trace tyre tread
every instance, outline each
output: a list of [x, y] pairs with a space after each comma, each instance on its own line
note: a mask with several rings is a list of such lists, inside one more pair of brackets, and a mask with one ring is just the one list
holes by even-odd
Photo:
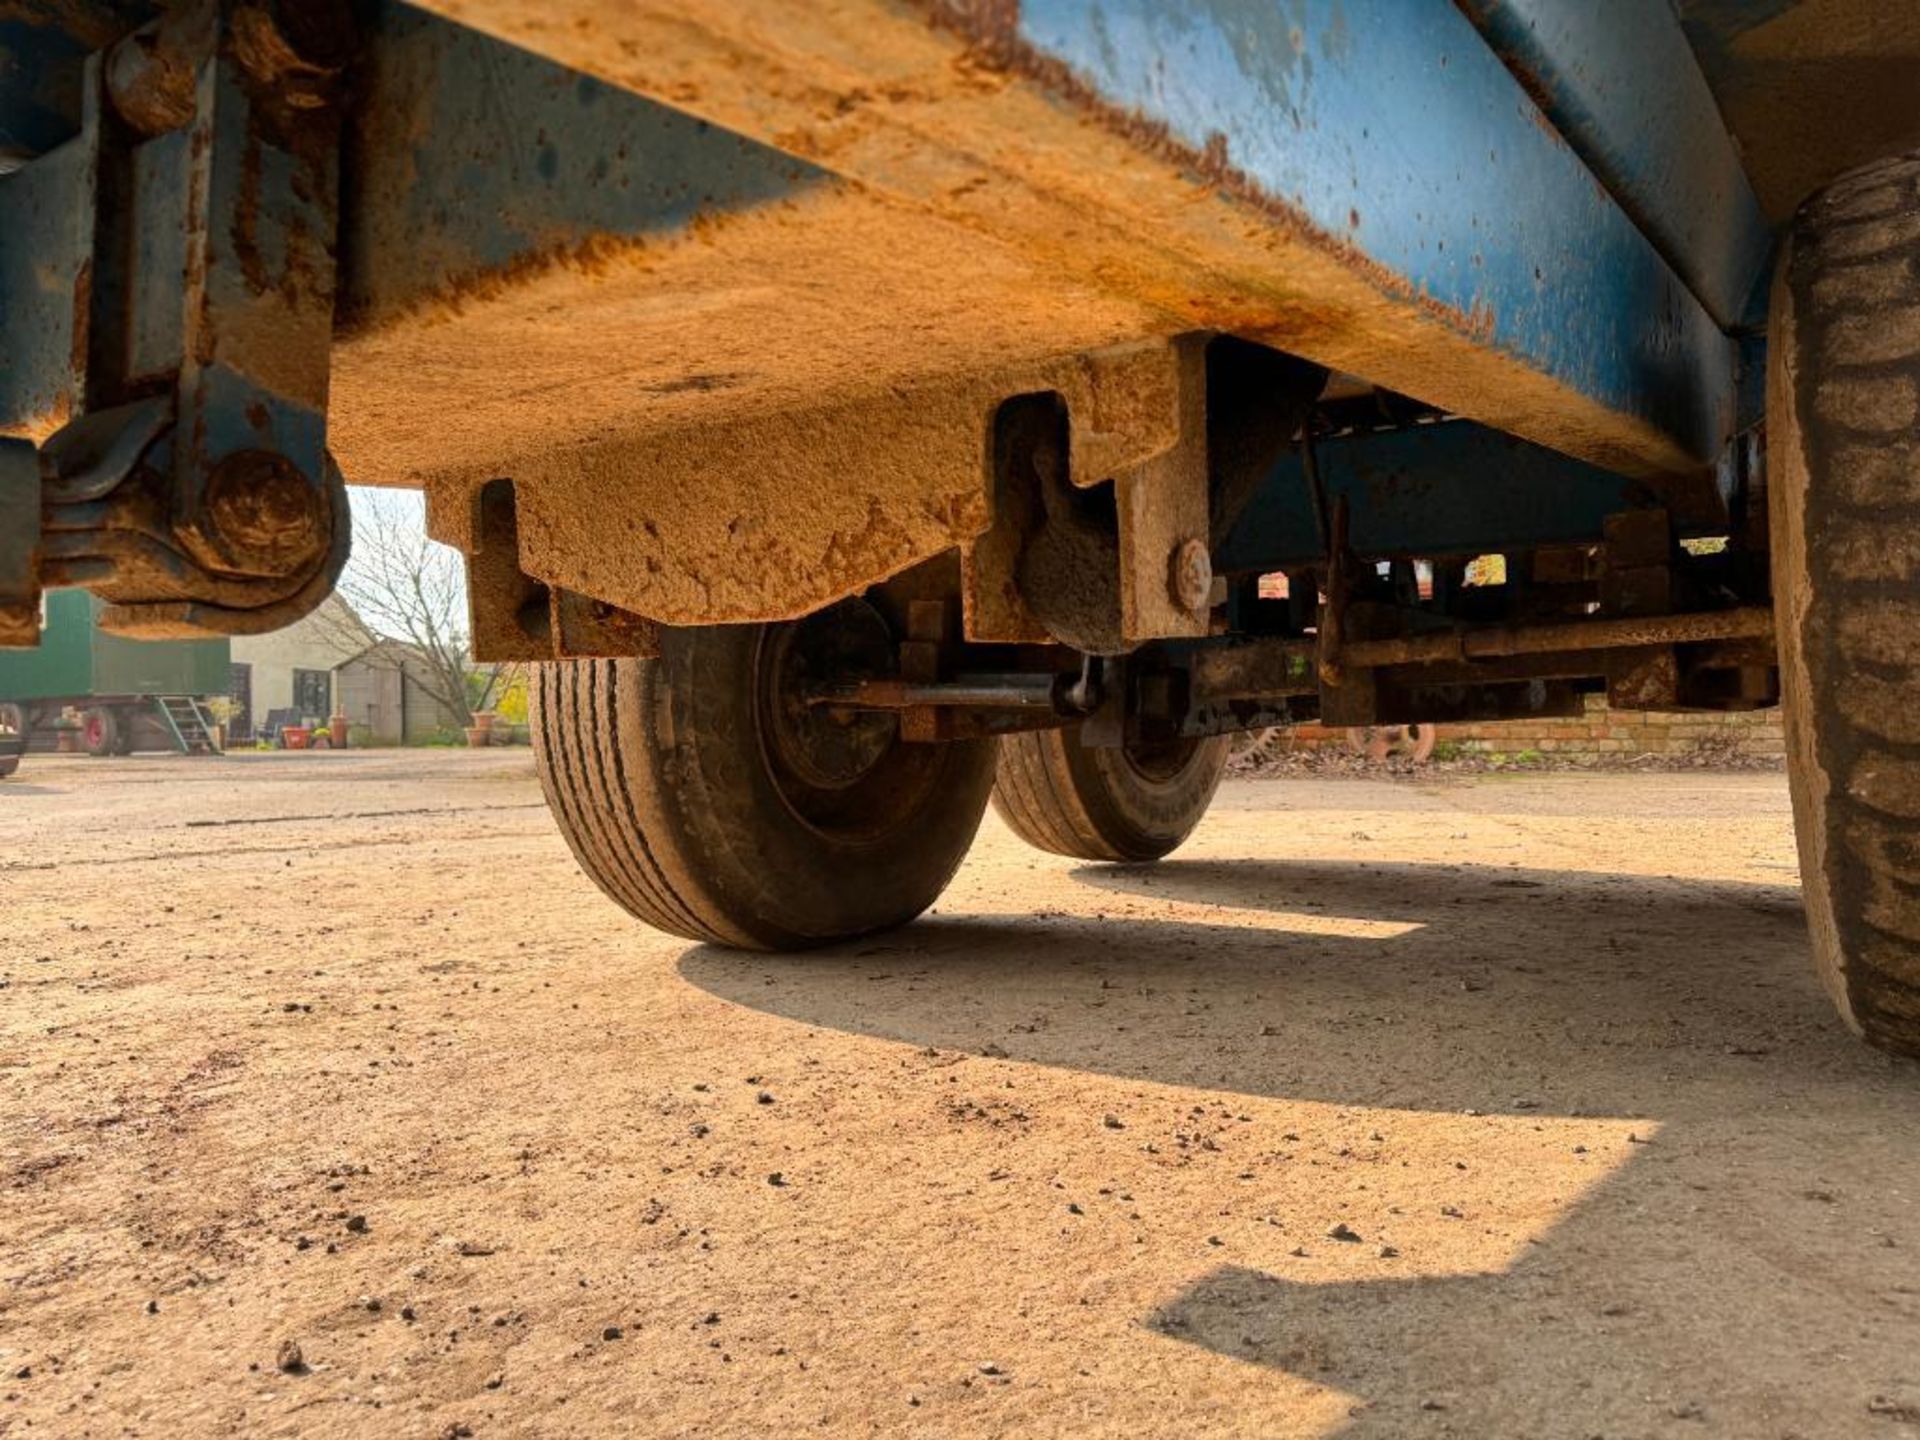
[[[697, 918], [692, 904], [648, 841], [646, 828], [632, 806], [632, 790], [621, 774], [611, 784], [606, 773], [606, 752], [612, 750], [614, 766], [621, 766], [615, 695], [620, 678], [611, 659], [537, 667], [533, 711], [539, 717], [535, 732], [541, 779], [551, 808], [581, 867], [616, 901], [648, 925], [688, 939], [723, 944], [739, 943], [736, 938]], [[604, 715], [594, 699], [602, 690], [610, 697]]]
[[911, 815], [890, 820], [900, 843], [830, 836], [796, 817], [762, 769], [761, 737], [738, 713], [756, 702], [745, 667], [758, 662], [760, 638], [730, 626], [675, 633], [661, 657], [576, 660], [536, 665], [530, 694], [536, 761], [550, 810], [582, 869], [611, 899], [649, 926], [686, 939], [737, 949], [797, 950], [904, 923], [932, 903], [962, 860], [988, 800], [995, 750], [990, 741], [947, 745]]
[[1198, 747], [1181, 782], [1190, 788], [1182, 802], [1186, 809], [1172, 825], [1152, 821], [1078, 739], [1077, 731], [1069, 728], [1019, 733], [1002, 738], [993, 794], [994, 807], [1008, 827], [1033, 847], [1071, 858], [1112, 863], [1142, 862], [1159, 859], [1183, 842], [1201, 817], [1223, 772], [1229, 746], [1226, 736], [1209, 739]]
[[[1806, 463], [1804, 574], [1775, 575], [1776, 586], [1806, 586], [1807, 614], [1798, 641], [1810, 684], [1810, 737], [1827, 785], [1821, 798], [1827, 874], [1806, 877], [1827, 890], [1839, 951], [1835, 958], [1853, 1020], [1870, 1042], [1894, 1052], [1920, 1056], [1920, 846], [1910, 816], [1920, 813], [1920, 608], [1911, 558], [1888, 528], [1911, 522], [1920, 477], [1911, 461], [1920, 360], [1912, 302], [1920, 252], [1920, 153], [1879, 162], [1842, 179], [1803, 206], [1795, 222], [1785, 286], [1792, 309], [1793, 431]], [[1871, 481], [1859, 479], [1862, 454], [1878, 452]], [[1879, 786], [1849, 784], [1862, 773], [1878, 773]]]

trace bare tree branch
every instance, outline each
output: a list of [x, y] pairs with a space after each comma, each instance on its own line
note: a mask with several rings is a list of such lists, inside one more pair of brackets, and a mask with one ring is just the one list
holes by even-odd
[[421, 506], [415, 495], [361, 489], [354, 497], [354, 551], [338, 590], [351, 609], [351, 619], [340, 619], [341, 626], [360, 632], [351, 636], [366, 663], [401, 672], [465, 726], [472, 724], [474, 710], [487, 708], [511, 683], [518, 667], [472, 663], [464, 575], [458, 555], [426, 537]]

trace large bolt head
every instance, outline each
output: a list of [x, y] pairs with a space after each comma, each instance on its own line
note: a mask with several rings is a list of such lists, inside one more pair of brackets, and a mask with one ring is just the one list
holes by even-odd
[[226, 567], [240, 572], [277, 577], [295, 575], [310, 567], [327, 548], [331, 532], [330, 503], [324, 486], [309, 481], [296, 466], [282, 456], [263, 451], [242, 451], [221, 460], [208, 479], [194, 528]]
[[1169, 595], [1175, 604], [1190, 613], [1201, 614], [1209, 608], [1213, 577], [1208, 546], [1199, 539], [1189, 538], [1176, 545], [1171, 554], [1169, 570]]
[[205, 5], [174, 6], [156, 20], [125, 37], [108, 52], [104, 71], [107, 90], [117, 112], [130, 127], [143, 136], [158, 136], [189, 125], [198, 110], [199, 64], [214, 42], [214, 9]]

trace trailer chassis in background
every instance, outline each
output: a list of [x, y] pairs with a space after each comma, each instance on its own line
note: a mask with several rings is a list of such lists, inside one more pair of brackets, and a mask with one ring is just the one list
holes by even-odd
[[[1904, 764], [1909, 551], [1841, 536], [1829, 474], [1877, 442], [1886, 515], [1914, 500], [1910, 350], [1847, 304], [1911, 302], [1919, 128], [1857, 118], [1900, 107], [1899, 54], [1920, 62], [1920, 23], [1860, 5], [1548, 0], [1023, 0], [437, 0], [0, 3], [12, 172], [0, 180], [0, 327], [14, 361], [0, 380], [0, 639], [27, 643], [42, 587], [83, 584], [113, 602], [104, 622], [129, 635], [236, 633], [282, 624], [319, 602], [346, 557], [342, 479], [425, 489], [433, 533], [467, 555], [476, 652], [564, 665], [543, 678], [549, 793], [590, 870], [631, 908], [671, 930], [740, 945], [813, 943], [908, 917], [930, 900], [965, 847], [997, 762], [1002, 808], [1037, 844], [1111, 860], [1165, 852], [1205, 808], [1227, 731], [1303, 718], [1360, 726], [1569, 712], [1597, 688], [1618, 708], [1749, 708], [1788, 699], [1817, 951], [1844, 1014], [1886, 1045], [1920, 1045], [1920, 972], [1859, 957], [1917, 943], [1895, 799], [1842, 815], [1863, 747]], [[1835, 696], [1850, 675], [1886, 691], [1849, 720]], [[720, 734], [753, 737], [754, 776], [719, 756]], [[829, 879], [863, 895], [818, 906], [800, 893]], [[1824, 348], [1782, 350], [1781, 316]]]

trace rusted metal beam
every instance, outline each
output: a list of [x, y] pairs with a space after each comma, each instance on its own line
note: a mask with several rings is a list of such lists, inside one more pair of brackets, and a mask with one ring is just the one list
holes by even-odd
[[1317, 648], [1313, 640], [1254, 639], [1196, 647], [1192, 653], [1191, 684], [1196, 699], [1208, 702], [1241, 698], [1318, 694], [1319, 683], [1314, 664]]
[[1773, 613], [1768, 607], [1742, 607], [1719, 611], [1452, 630], [1414, 636], [1355, 641], [1340, 648], [1342, 664], [1366, 668], [1387, 666], [1469, 662], [1478, 659], [1564, 652], [1591, 651], [1744, 639], [1765, 639], [1773, 636]]
[[809, 696], [810, 704], [874, 710], [906, 710], [924, 707], [938, 707], [992, 710], [1038, 710], [1068, 714], [1062, 694], [1072, 677], [1052, 674], [1014, 673], [1001, 675], [959, 675], [946, 682], [919, 683], [889, 678], [873, 679], [825, 687]]
[[1142, 302], [1181, 328], [1225, 329], [1348, 371], [1607, 467], [1652, 478], [1696, 470], [1717, 455], [1732, 426], [1733, 349], [1695, 297], [1598, 183], [1450, 0], [1312, 0], [1261, 9], [1221, 0], [1169, 7], [1152, 0], [1034, 0], [1018, 5], [876, 0], [428, 0], [428, 8], [778, 148], [1011, 252], [1039, 275]]
[[[1431, 666], [1433, 674], [1403, 673], [1395, 681], [1431, 683], [1478, 683], [1535, 678], [1574, 678], [1597, 674], [1596, 652], [1714, 642], [1741, 642], [1741, 649], [1712, 651], [1710, 664], [1750, 663], [1773, 642], [1772, 612], [1764, 607], [1746, 607], [1716, 612], [1472, 628], [1346, 643], [1339, 651], [1341, 666], [1353, 669], [1393, 669], [1411, 672]], [[1311, 638], [1261, 638], [1197, 645], [1190, 652], [1193, 689], [1211, 699], [1315, 693], [1318, 687], [1314, 669], [1319, 643]], [[1542, 665], [1512, 663], [1537, 658]]]

